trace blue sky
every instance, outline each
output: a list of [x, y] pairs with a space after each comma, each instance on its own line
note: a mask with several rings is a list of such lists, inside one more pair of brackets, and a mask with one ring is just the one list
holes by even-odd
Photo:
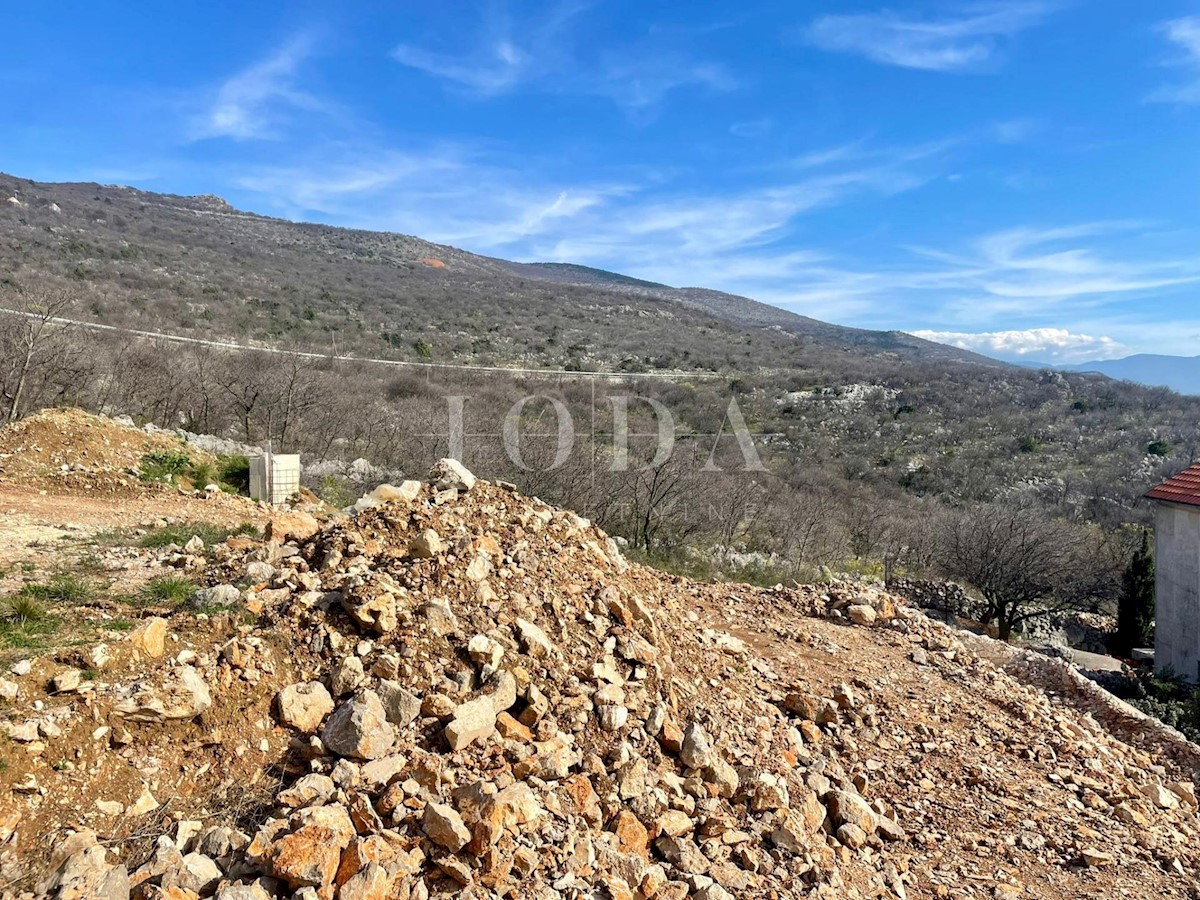
[[0, 171], [41, 180], [94, 180], [174, 193], [217, 193], [241, 208], [284, 217], [403, 232], [505, 258], [578, 262], [677, 285], [726, 289], [833, 322], [910, 331], [1009, 358], [1068, 362], [1138, 352], [1200, 354], [1200, 2], [1101, 0], [978, 2], [593, 2], [177, 4], [157, 16], [106, 0], [85, 4], [5, 4], [6, 48], [0, 60]]

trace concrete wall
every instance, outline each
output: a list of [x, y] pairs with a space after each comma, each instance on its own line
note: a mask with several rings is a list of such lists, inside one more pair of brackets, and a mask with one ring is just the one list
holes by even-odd
[[265, 501], [273, 505], [278, 505], [285, 502], [299, 490], [301, 467], [299, 455], [272, 455], [269, 478], [266, 455], [250, 458], [250, 494], [252, 499]]
[[1169, 667], [1191, 682], [1200, 681], [1200, 509], [1159, 503], [1156, 515], [1155, 543], [1156, 547], [1156, 594], [1155, 667], [1161, 669]]

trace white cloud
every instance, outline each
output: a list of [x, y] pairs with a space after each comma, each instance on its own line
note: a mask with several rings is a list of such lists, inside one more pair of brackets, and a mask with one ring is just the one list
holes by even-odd
[[1191, 77], [1187, 82], [1164, 87], [1155, 92], [1149, 99], [1153, 101], [1186, 104], [1200, 104], [1200, 16], [1191, 16], [1167, 21], [1160, 26], [1159, 31], [1183, 53], [1173, 62], [1177, 66], [1191, 70]]
[[192, 139], [224, 137], [240, 140], [273, 138], [278, 136], [278, 127], [287, 109], [312, 111], [324, 108], [324, 103], [295, 86], [298, 67], [315, 51], [312, 36], [300, 36], [292, 40], [273, 54], [228, 79], [219, 86], [205, 111], [193, 120]]
[[395, 47], [391, 55], [398, 63], [448, 83], [452, 87], [472, 95], [490, 97], [525, 89], [606, 97], [635, 116], [657, 107], [670, 92], [690, 87], [716, 91], [732, 90], [737, 84], [732, 75], [720, 64], [695, 60], [656, 41], [653, 45], [610, 48], [601, 54], [575, 45], [575, 20], [589, 8], [589, 3], [561, 3], [546, 14], [513, 23], [507, 15], [493, 16], [485, 23], [481, 36], [469, 49], [443, 54], [408, 42]]
[[888, 11], [871, 13], [826, 15], [815, 20], [806, 30], [808, 42], [828, 51], [857, 54], [881, 64], [931, 71], [957, 71], [977, 68], [993, 56], [1001, 38], [1009, 37], [1037, 23], [1048, 11], [1042, 3], [1010, 3], [968, 6], [965, 13], [952, 17], [919, 19]]
[[597, 79], [584, 88], [585, 92], [594, 93], [609, 97], [620, 106], [635, 111], [658, 106], [670, 92], [686, 87], [695, 87], [721, 92], [733, 90], [738, 83], [723, 66], [712, 63], [694, 62], [680, 55], [658, 54], [623, 53], [610, 58]]
[[[1135, 229], [1135, 223], [1095, 222], [1068, 227], [1050, 228], [1016, 228], [988, 234], [974, 241], [970, 252], [962, 256], [921, 249], [920, 254], [946, 264], [940, 271], [929, 272], [929, 284], [956, 290], [968, 296], [956, 302], [961, 313], [992, 318], [1002, 315], [1043, 315], [1061, 310], [1065, 306], [1077, 308], [1103, 304], [1107, 295], [1123, 295], [1200, 282], [1200, 261], [1193, 259], [1119, 259], [1086, 242], [1117, 234], [1127, 235]], [[979, 303], [980, 293], [988, 300]]]
[[773, 123], [768, 117], [759, 119], [737, 122], [730, 126], [730, 133], [737, 137], [752, 139], [765, 137], [772, 131]]
[[1008, 360], [1069, 364], [1079, 362], [1118, 358], [1129, 355], [1132, 351], [1110, 337], [1075, 333], [1063, 328], [1033, 328], [1024, 330], [976, 333], [920, 330], [912, 332], [917, 337]]
[[292, 218], [313, 218], [345, 225], [406, 233], [512, 259], [572, 262], [619, 270], [662, 283], [723, 289], [833, 318], [862, 314], [883, 284], [872, 274], [855, 283], [823, 256], [784, 243], [802, 218], [838, 204], [910, 191], [927, 182], [935, 165], [932, 152], [900, 148], [872, 153], [869, 159], [832, 157], [799, 169], [791, 165], [769, 172], [740, 173], [741, 185], [716, 195], [677, 188], [668, 172], [641, 172], [631, 177], [580, 179], [562, 175], [552, 160], [503, 161], [463, 146], [446, 145], [402, 152], [375, 151], [347, 156], [336, 150], [317, 151], [300, 164], [250, 169], [239, 176], [238, 186], [259, 196], [255, 208], [267, 208]]
[[479, 94], [488, 96], [504, 92], [516, 86], [536, 71], [536, 61], [505, 38], [501, 39], [470, 57], [461, 58], [433, 53], [415, 46], [401, 45], [393, 49], [393, 58], [402, 64], [438, 78], [450, 81]]

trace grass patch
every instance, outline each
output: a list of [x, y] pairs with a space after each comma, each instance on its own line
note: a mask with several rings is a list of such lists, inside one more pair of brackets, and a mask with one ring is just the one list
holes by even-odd
[[142, 587], [137, 598], [145, 605], [178, 605], [186, 602], [197, 589], [197, 584], [191, 579], [179, 576], [166, 575], [153, 578]]
[[[33, 611], [28, 605], [28, 597], [14, 605], [15, 598], [7, 598], [0, 609], [0, 648], [11, 649], [42, 649], [50, 645], [46, 637], [55, 632], [60, 621], [41, 607]], [[17, 611], [22, 604], [25, 608]]]
[[218, 543], [235, 536], [259, 536], [259, 529], [251, 523], [243, 523], [233, 528], [227, 528], [207, 523], [185, 523], [161, 527], [150, 531], [138, 539], [137, 546], [147, 549], [161, 549], [173, 544], [183, 546], [194, 537], [199, 537], [207, 546]]
[[22, 586], [16, 594], [16, 598], [24, 598], [43, 603], [61, 603], [80, 604], [88, 602], [97, 595], [97, 586], [87, 578], [71, 572], [61, 572], [54, 575], [46, 582], [28, 583]]
[[19, 593], [5, 599], [0, 607], [0, 621], [21, 628], [44, 621], [48, 616], [48, 611], [36, 597], [26, 594]]

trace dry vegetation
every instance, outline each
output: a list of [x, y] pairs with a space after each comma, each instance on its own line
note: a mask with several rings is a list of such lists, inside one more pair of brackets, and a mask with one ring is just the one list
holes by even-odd
[[[365, 459], [386, 469], [418, 473], [449, 450], [447, 397], [465, 396], [465, 459], [477, 470], [584, 513], [660, 564], [700, 575], [721, 571], [760, 581], [817, 577], [823, 567], [870, 574], [967, 574], [962, 563], [935, 552], [946, 533], [1014, 510], [1098, 562], [1102, 577], [1084, 604], [1106, 601], [1147, 512], [1137, 501], [1144, 489], [1200, 456], [1200, 400], [1087, 375], [1032, 371], [989, 362], [902, 335], [842, 329], [713, 292], [677, 291], [579, 267], [518, 266], [405, 237], [289, 223], [240, 213], [213, 198], [181, 198], [92, 185], [44, 185], [0, 177], [0, 187], [21, 201], [0, 207], [3, 304], [30, 315], [0, 318], [0, 339], [9, 368], [0, 371], [0, 389], [13, 416], [48, 405], [69, 405], [301, 453], [308, 459]], [[196, 336], [442, 364], [494, 364], [628, 372], [628, 381], [531, 378], [446, 369], [406, 370], [361, 363], [163, 343], [122, 334], [48, 325], [44, 318], [70, 310], [70, 318]], [[661, 401], [674, 415], [679, 451], [662, 470], [612, 473], [611, 397], [632, 394]], [[505, 412], [531, 393], [561, 401], [572, 414], [577, 436], [566, 464], [544, 472], [554, 454], [547, 441], [527, 437], [522, 469], [503, 452], [498, 437]], [[732, 396], [744, 412], [767, 470], [752, 476], [704, 470]], [[544, 399], [526, 406], [524, 425], [553, 432], [557, 424]], [[647, 405], [634, 401], [633, 430], [656, 431]], [[322, 487], [341, 500], [361, 486], [327, 481]], [[716, 454], [736, 469], [738, 448], [727, 440]], [[670, 383], [637, 378], [642, 371], [684, 374]], [[633, 461], [654, 455], [650, 442], [634, 440]]]

